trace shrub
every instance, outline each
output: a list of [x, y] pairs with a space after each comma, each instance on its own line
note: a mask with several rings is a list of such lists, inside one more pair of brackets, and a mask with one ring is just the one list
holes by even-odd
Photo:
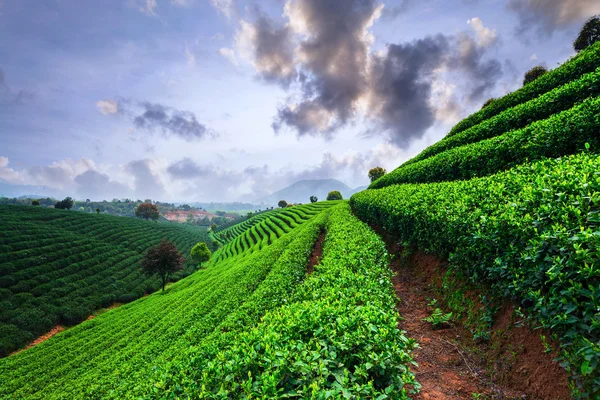
[[191, 258], [197, 265], [201, 266], [203, 262], [205, 262], [209, 260], [211, 256], [211, 253], [206, 243], [204, 242], [199, 242], [192, 248], [190, 254]]
[[534, 81], [548, 72], [547, 68], [543, 66], [536, 66], [526, 72], [524, 78], [523, 82], [523, 86], [524, 86]]
[[283, 208], [287, 207], [288, 204], [287, 201], [283, 200], [281, 200], [278, 202], [278, 206], [281, 208]]
[[483, 104], [481, 108], [482, 109], [488, 106], [493, 103], [496, 99], [495, 98], [491, 98], [487, 100], [483, 103]]
[[343, 198], [340, 192], [336, 190], [329, 192], [326, 199], [329, 200], [342, 200]]

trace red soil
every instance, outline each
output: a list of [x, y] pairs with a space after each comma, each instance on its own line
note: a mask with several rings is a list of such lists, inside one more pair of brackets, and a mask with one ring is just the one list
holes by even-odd
[[53, 336], [57, 334], [65, 329], [62, 325], [57, 325], [48, 332], [45, 334], [37, 338], [25, 347], [14, 352], [9, 355], [11, 355], [16, 354], [26, 349], [28, 349], [37, 345], [49, 339]]
[[307, 267], [307, 274], [311, 274], [314, 270], [315, 265], [319, 264], [322, 256], [323, 248], [323, 244], [325, 237], [326, 233], [325, 231], [321, 231], [314, 245], [311, 253], [309, 259], [309, 263]]
[[[493, 329], [491, 343], [477, 344], [473, 342], [471, 333], [458, 323], [436, 331], [429, 322], [422, 321], [432, 313], [427, 304], [434, 286], [440, 286], [446, 263], [434, 256], [416, 252], [403, 261], [399, 256], [392, 261], [391, 268], [397, 273], [392, 282], [399, 300], [398, 311], [403, 319], [398, 326], [407, 332], [407, 336], [416, 339], [420, 346], [413, 354], [418, 366], [413, 369], [423, 389], [414, 399], [473, 399], [475, 393], [494, 399], [570, 399], [566, 372], [555, 363], [551, 354], [544, 353], [544, 348], [538, 332], [525, 327], [516, 327], [513, 310], [510, 306], [502, 310]], [[391, 254], [400, 254], [400, 249], [393, 244], [390, 248]]]

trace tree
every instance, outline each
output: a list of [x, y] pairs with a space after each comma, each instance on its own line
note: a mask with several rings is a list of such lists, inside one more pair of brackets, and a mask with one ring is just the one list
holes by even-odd
[[74, 203], [73, 199], [70, 197], [66, 197], [66, 198], [60, 201], [55, 204], [55, 208], [60, 209], [64, 209], [69, 210], [73, 207]]
[[482, 109], [488, 106], [493, 103], [496, 99], [495, 98], [491, 98], [487, 100], [483, 103], [482, 108]]
[[204, 242], [199, 242], [192, 248], [190, 253], [192, 260], [200, 266], [205, 262], [209, 260], [211, 256], [211, 253], [206, 243]]
[[327, 196], [327, 200], [342, 200], [343, 198], [340, 192], [336, 190], [332, 191], [330, 191]]
[[280, 200], [278, 203], [278, 205], [280, 208], [284, 208], [287, 207], [288, 202], [284, 200]]
[[387, 171], [383, 168], [378, 166], [369, 170], [368, 175], [368, 176], [372, 182], [380, 178], [385, 175]]
[[162, 284], [162, 290], [164, 291], [165, 286], [171, 274], [183, 269], [182, 265], [184, 261], [184, 259], [174, 244], [166, 239], [162, 239], [159, 244], [151, 247], [146, 253], [143, 258], [141, 266], [143, 271], [148, 275], [157, 275], [160, 277]]
[[158, 220], [159, 216], [159, 212], [157, 206], [151, 203], [147, 202], [139, 205], [136, 209], [135, 213], [136, 217], [140, 217], [146, 219]]
[[180, 208], [186, 211], [188, 211], [192, 208], [187, 204], [184, 204], [180, 206]]
[[252, 217], [253, 215], [253, 213], [252, 212], [248, 212], [247, 215], [247, 217], [248, 219]]
[[548, 72], [547, 68], [543, 66], [536, 66], [531, 69], [527, 71], [524, 77], [523, 84], [524, 86], [534, 81], [540, 77]]
[[100, 214], [100, 210], [101, 209], [97, 208], [95, 210], [97, 214]]
[[600, 40], [600, 14], [592, 17], [585, 23], [576, 39], [573, 44], [574, 49], [576, 52], [580, 52]]
[[210, 227], [211, 231], [213, 231], [214, 232], [217, 228], [217, 224], [213, 223], [212, 223]]
[[36, 200], [34, 200], [31, 202], [32, 206], [40, 206], [40, 201]]
[[313, 195], [314, 196], [310, 196], [310, 199], [311, 203], [314, 203], [318, 201], [318, 198], [317, 197]]

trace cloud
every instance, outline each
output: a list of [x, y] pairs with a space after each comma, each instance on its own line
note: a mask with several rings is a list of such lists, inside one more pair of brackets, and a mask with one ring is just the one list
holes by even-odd
[[234, 50], [229, 48], [219, 48], [218, 53], [233, 65], [237, 67], [238, 63]]
[[5, 182], [12, 183], [20, 183], [24, 181], [24, 177], [22, 172], [16, 171], [8, 166], [9, 164], [9, 158], [2, 156], [0, 156], [0, 180]]
[[273, 22], [266, 16], [260, 16], [256, 22], [252, 23], [242, 20], [240, 22], [240, 27], [236, 35], [235, 40], [237, 49], [246, 59], [250, 61], [258, 73], [260, 78], [267, 82], [279, 84], [287, 88], [297, 75], [294, 62], [292, 35], [290, 28], [286, 26], [278, 28], [275, 27]]
[[466, 22], [471, 26], [475, 33], [478, 46], [485, 48], [489, 47], [496, 43], [498, 36], [496, 31], [488, 28], [484, 26], [482, 21], [479, 17], [474, 17]]
[[188, 46], [186, 46], [185, 49], [185, 56], [188, 63], [188, 65], [192, 66], [192, 67], [196, 65], [196, 57], [194, 53], [192, 52]]
[[206, 175], [210, 173], [211, 169], [207, 167], [202, 167], [189, 158], [185, 158], [181, 160], [172, 164], [167, 168], [167, 172], [175, 179], [186, 179], [193, 178]]
[[111, 180], [109, 175], [93, 170], [88, 170], [74, 177], [75, 189], [80, 196], [93, 199], [108, 199], [129, 197], [132, 192], [130, 188], [124, 184]]
[[401, 0], [399, 5], [389, 7], [385, 6], [382, 13], [382, 19], [389, 20], [393, 20], [401, 15], [405, 14], [419, 2], [416, 0]]
[[61, 189], [70, 187], [75, 177], [89, 170], [97, 170], [96, 165], [94, 161], [84, 157], [77, 160], [67, 159], [56, 161], [47, 166], [35, 166], [31, 167], [26, 170], [27, 177], [27, 181], [34, 184], [48, 186], [55, 188]]
[[554, 31], [570, 27], [574, 24], [579, 24], [593, 15], [600, 13], [600, 2], [597, 0], [510, 0], [507, 4], [507, 9], [517, 14], [519, 21], [518, 32], [522, 33], [535, 28], [538, 34], [547, 35], [552, 34]]
[[235, 8], [234, 9], [235, 6], [233, 0], [210, 0], [210, 2], [215, 9], [220, 13], [229, 19], [233, 16]]
[[210, 132], [205, 125], [199, 123], [194, 113], [187, 111], [181, 111], [156, 103], [143, 102], [139, 103], [144, 111], [133, 119], [133, 123], [136, 128], [145, 130], [152, 133], [159, 133], [166, 137], [170, 137], [175, 136], [190, 141], [203, 139], [214, 134]]
[[157, 0], [145, 0], [143, 5], [139, 8], [140, 11], [148, 15], [154, 16], [155, 14], [155, 10], [157, 7]]
[[166, 199], [166, 191], [158, 171], [160, 167], [156, 161], [148, 159], [144, 159], [142, 160], [132, 161], [127, 164], [125, 168], [126, 172], [133, 176], [134, 189], [136, 196], [153, 199]]
[[34, 93], [23, 89], [16, 92], [10, 89], [10, 88], [6, 82], [5, 77], [4, 71], [0, 67], [0, 106], [21, 105], [27, 103], [32, 100], [34, 97]]
[[318, 0], [287, 1], [284, 12], [289, 20], [289, 25], [294, 32], [303, 37], [296, 49], [296, 56], [302, 71], [299, 75], [301, 94], [299, 101], [280, 107], [273, 125], [274, 130], [278, 131], [285, 126], [292, 128], [300, 135], [330, 134], [350, 121], [355, 116], [357, 102], [368, 86], [367, 73], [368, 51], [373, 38], [369, 30], [374, 21], [380, 16], [383, 5], [373, 0], [337, 0], [325, 2]]
[[99, 100], [96, 104], [97, 107], [100, 112], [105, 115], [115, 114], [119, 112], [119, 107], [117, 102], [113, 100], [107, 99], [105, 100]]
[[422, 137], [425, 131], [436, 121], [436, 110], [434, 105], [430, 103], [434, 74], [449, 58], [451, 49], [451, 42], [446, 36], [438, 35], [403, 44], [395, 44], [389, 45], [386, 54], [374, 57], [370, 73], [372, 82], [368, 99], [369, 113], [378, 119], [376, 128], [389, 133], [390, 140], [399, 147], [406, 148], [414, 140]]

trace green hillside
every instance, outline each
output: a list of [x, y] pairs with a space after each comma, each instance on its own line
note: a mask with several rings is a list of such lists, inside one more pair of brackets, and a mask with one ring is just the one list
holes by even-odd
[[[519, 326], [545, 334], [543, 342], [550, 350], [552, 339], [559, 347], [559, 371], [569, 378], [574, 398], [595, 399], [600, 397], [600, 269], [600, 46], [599, 42], [541, 78], [498, 100], [457, 124], [446, 137], [346, 201], [329, 201], [262, 212], [239, 223], [216, 229], [211, 235], [220, 245], [206, 267], [173, 284], [169, 288], [108, 311], [21, 352], [0, 359], [0, 399], [52, 399], [75, 398], [109, 399], [190, 398], [196, 399], [279, 398], [326, 399], [407, 399], [421, 389], [415, 363], [418, 349], [431, 344], [398, 328], [405, 315], [399, 315], [391, 264], [419, 251], [444, 261], [439, 291], [446, 294], [443, 307], [455, 324], [463, 324], [477, 342], [492, 342], [492, 332], [502, 304], [515, 308]], [[158, 284], [141, 277], [136, 269], [143, 250], [165, 235], [186, 251], [204, 235], [200, 230], [133, 220], [24, 207], [0, 209], [3, 330], [32, 328], [46, 315], [57, 315], [48, 327], [65, 317], [58, 299], [71, 297], [70, 308], [89, 303], [90, 310], [132, 293], [138, 297]], [[449, 343], [456, 359], [446, 358], [445, 363], [463, 362], [465, 348]], [[106, 291], [119, 277], [132, 284], [118, 293]], [[418, 315], [417, 324], [428, 320]]]
[[[192, 246], [200, 241], [208, 241], [208, 236], [203, 228], [173, 224], [152, 222], [106, 215], [100, 215], [27, 206], [0, 206], [0, 354], [5, 355], [21, 347], [58, 324], [71, 325], [81, 322], [95, 310], [117, 303], [126, 303], [158, 289], [160, 285], [158, 278], [145, 275], [140, 271], [140, 262], [144, 252], [163, 238], [167, 238], [176, 244], [181, 252], [187, 255]], [[194, 271], [195, 267], [189, 260], [183, 270], [175, 274], [171, 279], [178, 280]]]

